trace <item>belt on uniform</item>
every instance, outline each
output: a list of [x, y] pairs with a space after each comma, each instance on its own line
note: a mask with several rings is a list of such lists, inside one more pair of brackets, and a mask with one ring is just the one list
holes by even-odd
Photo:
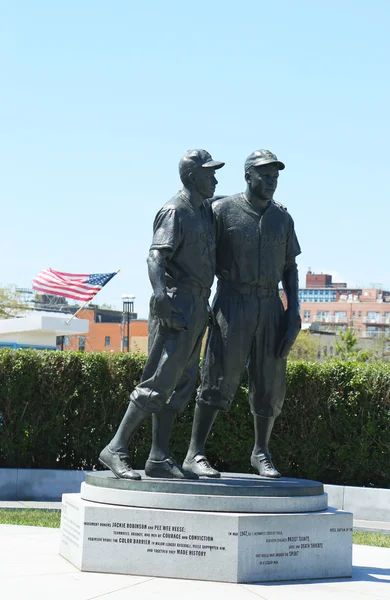
[[186, 295], [192, 295], [198, 297], [209, 298], [211, 293], [210, 288], [198, 287], [180, 283], [174, 284], [170, 283], [167, 287], [168, 292]]
[[279, 297], [279, 293], [278, 288], [267, 288], [263, 286], [260, 286], [244, 284], [219, 280], [218, 285], [218, 289], [227, 294], [241, 294], [251, 296], [256, 296], [260, 298], [274, 298]]

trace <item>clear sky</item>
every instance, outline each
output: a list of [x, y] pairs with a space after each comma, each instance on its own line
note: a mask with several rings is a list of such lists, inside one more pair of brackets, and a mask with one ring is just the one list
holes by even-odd
[[181, 187], [176, 164], [188, 148], [205, 148], [227, 165], [218, 174], [218, 194], [232, 194], [244, 189], [243, 166], [246, 156], [257, 148], [268, 148], [286, 163], [274, 198], [287, 206], [294, 219], [303, 252], [299, 259], [302, 284], [308, 265], [316, 272], [337, 272], [337, 278], [367, 286], [374, 282], [390, 288], [389, 232], [390, 226], [389, 191], [386, 184], [390, 157], [390, 2], [386, 0], [308, 0], [248, 1], [216, 0], [207, 2], [108, 0], [0, 0], [0, 196], [1, 200], [0, 283], [30, 287], [32, 279], [43, 267], [72, 272], [120, 272], [95, 299], [119, 307], [121, 294], [134, 293], [139, 317], [147, 316], [150, 288], [145, 261], [151, 239], [154, 214]]

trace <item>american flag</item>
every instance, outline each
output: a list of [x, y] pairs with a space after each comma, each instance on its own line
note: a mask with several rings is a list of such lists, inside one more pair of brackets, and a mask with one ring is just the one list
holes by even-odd
[[90, 301], [116, 274], [116, 272], [105, 274], [75, 274], [60, 272], [50, 268], [40, 272], [33, 280], [32, 285], [33, 289], [43, 293], [70, 298], [86, 302]]

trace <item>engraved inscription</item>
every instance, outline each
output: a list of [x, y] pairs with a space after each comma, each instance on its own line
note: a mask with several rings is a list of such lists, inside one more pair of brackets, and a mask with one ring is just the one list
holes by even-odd
[[[261, 550], [255, 554], [256, 559], [260, 559], [258, 565], [278, 565], [281, 559], [287, 559], [291, 560], [310, 550], [324, 550], [324, 542], [311, 539], [309, 535], [284, 535], [282, 531], [247, 531], [243, 530], [239, 535], [245, 537], [251, 537], [258, 536], [263, 543]], [[340, 528], [339, 531], [347, 531], [352, 530], [349, 528]], [[273, 551], [267, 551], [266, 544], [269, 544]]]
[[205, 557], [212, 552], [226, 552], [226, 547], [215, 543], [214, 536], [205, 533], [189, 531], [183, 526], [160, 524], [151, 525], [137, 522], [123, 522], [115, 521], [111, 522], [85, 521], [85, 526], [95, 528], [107, 528], [107, 534], [109, 530], [112, 537], [92, 534], [86, 538], [89, 542], [112, 543], [135, 545], [139, 547], [145, 547], [146, 552], [161, 554], [172, 554], [185, 557]]

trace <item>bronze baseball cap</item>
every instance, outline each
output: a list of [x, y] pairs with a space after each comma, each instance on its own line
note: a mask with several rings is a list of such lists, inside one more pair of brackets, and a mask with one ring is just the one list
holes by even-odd
[[185, 175], [194, 169], [199, 168], [211, 168], [216, 170], [221, 168], [226, 164], [223, 162], [213, 160], [212, 156], [206, 151], [201, 149], [197, 149], [195, 150], [189, 150], [181, 159], [179, 163], [179, 172], [181, 177]]
[[251, 153], [248, 157], [245, 162], [245, 173], [252, 167], [264, 165], [272, 163], [276, 163], [279, 170], [283, 170], [285, 167], [284, 163], [278, 160], [277, 156], [268, 150], [261, 149], [263, 150], [257, 150]]

